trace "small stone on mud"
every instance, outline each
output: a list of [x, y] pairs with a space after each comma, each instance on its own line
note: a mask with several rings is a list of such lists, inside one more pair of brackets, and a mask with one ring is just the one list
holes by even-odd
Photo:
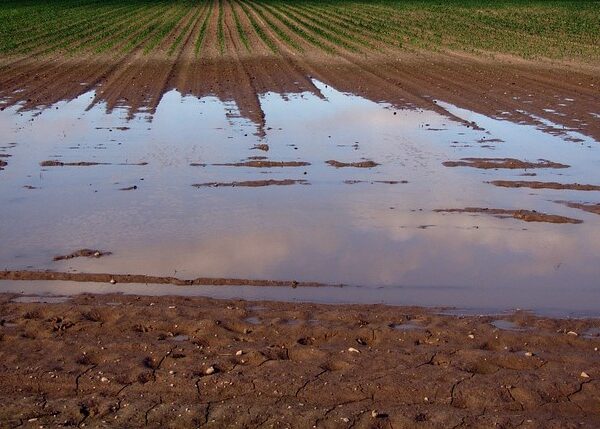
[[468, 334], [468, 338], [470, 339], [474, 339], [475, 338], [473, 334]]
[[205, 370], [205, 374], [208, 375], [214, 374], [216, 371], [215, 367], [213, 366], [211, 366]]
[[581, 372], [580, 377], [585, 378], [589, 378], [590, 376], [585, 372]]
[[243, 355], [244, 352], [242, 350], [238, 350], [235, 354], [236, 356], [240, 356]]
[[114, 284], [113, 285], [117, 283], [115, 279], [111, 279], [110, 282], [110, 284]]
[[534, 354], [535, 353], [529, 352], [525, 352], [525, 356], [530, 357], [532, 357]]
[[360, 353], [360, 351], [352, 347], [350, 347], [349, 349], [348, 347], [348, 352], [359, 353]]
[[578, 335], [579, 334], [574, 331], [569, 331], [568, 330], [567, 335], [578, 336]]

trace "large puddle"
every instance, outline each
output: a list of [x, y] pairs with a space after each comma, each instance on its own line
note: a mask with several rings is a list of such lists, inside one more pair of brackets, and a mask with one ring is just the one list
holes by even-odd
[[[400, 110], [339, 91], [315, 81], [322, 95], [266, 93], [260, 99], [265, 121], [258, 125], [240, 115], [235, 105], [210, 98], [183, 97], [175, 91], [166, 93], [152, 117], [143, 114], [130, 119], [126, 110], [107, 111], [103, 104], [88, 108], [95, 97], [92, 92], [37, 112], [18, 112], [18, 105], [0, 111], [0, 155], [6, 164], [0, 172], [0, 266], [4, 269], [147, 274], [161, 276], [296, 280], [351, 285], [356, 302], [370, 302], [369, 291], [386, 290], [379, 302], [458, 306], [553, 308], [600, 313], [600, 230], [600, 216], [563, 203], [600, 203], [600, 191], [496, 186], [487, 182], [498, 180], [600, 185], [600, 144], [568, 129], [550, 134], [533, 126], [494, 119], [439, 103], [463, 122], [426, 110]], [[563, 164], [569, 168], [481, 169], [466, 166], [446, 167], [442, 163], [465, 158], [510, 158], [537, 163], [541, 159]], [[467, 207], [535, 211], [581, 221], [577, 223], [526, 222], [519, 216], [499, 216], [495, 213], [434, 211]], [[52, 260], [83, 248], [104, 250], [111, 255]]]

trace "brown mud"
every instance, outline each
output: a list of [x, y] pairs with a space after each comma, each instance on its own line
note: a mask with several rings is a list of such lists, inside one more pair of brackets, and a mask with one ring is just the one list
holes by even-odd
[[116, 283], [147, 284], [171, 284], [177, 286], [204, 285], [221, 286], [233, 285], [256, 286], [278, 286], [309, 287], [326, 286], [326, 284], [315, 282], [300, 282], [293, 280], [288, 281], [282, 280], [269, 280], [234, 278], [210, 278], [182, 279], [174, 277], [131, 274], [87, 273], [44, 271], [11, 270], [0, 271], [0, 280], [55, 280], [85, 282]]
[[[71, 100], [88, 91], [97, 90], [93, 104], [105, 104], [109, 112], [116, 107], [128, 108], [130, 117], [142, 111], [153, 114], [164, 93], [175, 88], [185, 96], [192, 95], [198, 97], [213, 95], [224, 101], [233, 101], [238, 106], [239, 115], [256, 123], [258, 135], [264, 135], [265, 120], [258, 96], [269, 92], [292, 94], [307, 92], [323, 97], [312, 79], [316, 79], [343, 92], [349, 92], [374, 101], [387, 103], [396, 108], [422, 108], [432, 110], [472, 126], [477, 125], [458, 119], [435, 101], [440, 100], [487, 116], [536, 125], [558, 134], [566, 129], [578, 131], [600, 140], [600, 124], [589, 116], [597, 110], [597, 90], [600, 86], [600, 73], [594, 68], [549, 64], [543, 62], [500, 58], [478, 58], [456, 53], [400, 52], [385, 56], [373, 53], [367, 56], [350, 54], [333, 56], [310, 52], [300, 55], [289, 53], [282, 42], [278, 54], [236, 56], [229, 53], [207, 52], [200, 58], [193, 57], [194, 38], [190, 38], [181, 56], [142, 55], [141, 51], [135, 51], [123, 58], [97, 56], [80, 58], [55, 54], [47, 58], [35, 56], [8, 62], [1, 68], [0, 95], [2, 108], [18, 105], [20, 110], [30, 110], [52, 105], [60, 100]], [[207, 47], [212, 36], [208, 34], [205, 42]], [[556, 124], [552, 127], [536, 118]], [[550, 106], [554, 112], [546, 111]]]
[[372, 168], [378, 166], [380, 164], [370, 160], [356, 162], [352, 162], [348, 163], [334, 160], [327, 160], [326, 163], [336, 168], [354, 167], [355, 168]]
[[581, 220], [563, 216], [543, 213], [532, 210], [524, 210], [498, 209], [490, 208], [468, 207], [466, 208], [456, 209], [437, 209], [433, 212], [444, 213], [463, 213], [486, 214], [501, 218], [512, 218], [528, 222], [542, 222], [560, 224], [579, 224], [584, 222]]
[[494, 180], [494, 181], [487, 182], [499, 187], [514, 188], [550, 189], [557, 190], [565, 190], [588, 191], [600, 191], [600, 186], [596, 185], [582, 184], [574, 183], [570, 184], [566, 184], [554, 182], [526, 181], [524, 181]]
[[0, 425], [4, 427], [103, 427], [107, 426], [164, 428], [187, 427], [257, 427], [382, 428], [416, 427], [595, 428], [600, 420], [600, 366], [599, 339], [583, 335], [600, 327], [597, 319], [551, 319], [520, 312], [500, 316], [450, 316], [419, 308], [372, 305], [340, 306], [195, 298], [106, 295], [83, 295], [51, 304], [11, 301], [18, 296], [4, 293], [0, 297], [0, 390], [4, 399], [0, 404]]
[[311, 164], [309, 162], [299, 161], [274, 161], [254, 160], [249, 161], [234, 163], [211, 164], [217, 166], [224, 166], [243, 167], [262, 168], [285, 167], [294, 167], [307, 166]]
[[[75, 166], [79, 166], [83, 167], [103, 165], [114, 165], [116, 164], [102, 162], [91, 162], [87, 161], [71, 162], [65, 162], [54, 160], [48, 160], [40, 162], [40, 166], [45, 167], [52, 167]], [[144, 166], [148, 164], [147, 162], [141, 162], [139, 163], [120, 163], [116, 165], [127, 166]]]
[[512, 158], [463, 158], [459, 161], [446, 161], [441, 164], [447, 167], [462, 167], [460, 166], [484, 169], [522, 169], [551, 168], [560, 169], [569, 167], [571, 166], [546, 160], [538, 160], [538, 162], [534, 162], [524, 161]]
[[600, 203], [582, 203], [563, 201], [557, 201], [557, 202], [565, 205], [572, 208], [583, 210], [587, 212], [596, 214], [600, 215]]
[[284, 179], [280, 180], [271, 179], [269, 180], [258, 180], [234, 182], [213, 182], [197, 184], [194, 184], [191, 186], [200, 188], [201, 187], [255, 187], [278, 186], [286, 186], [299, 184], [306, 185], [310, 183], [305, 180]]
[[58, 255], [53, 258], [54, 261], [66, 260], [80, 257], [95, 258], [99, 258], [104, 256], [108, 256], [112, 254], [111, 252], [98, 250], [94, 249], [81, 249], [66, 255]]

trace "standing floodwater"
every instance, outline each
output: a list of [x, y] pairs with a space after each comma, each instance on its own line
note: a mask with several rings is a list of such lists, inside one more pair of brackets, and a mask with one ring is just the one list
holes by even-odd
[[107, 113], [102, 103], [86, 110], [94, 96], [93, 92], [39, 111], [18, 113], [15, 106], [0, 113], [4, 167], [0, 174], [0, 265], [8, 270], [48, 270], [161, 276], [291, 280], [370, 287], [386, 286], [384, 296], [392, 301], [425, 304], [451, 303], [472, 306], [498, 306], [559, 307], [566, 310], [589, 310], [598, 293], [594, 289], [600, 276], [600, 215], [580, 209], [600, 202], [600, 153], [597, 141], [575, 132], [549, 133], [535, 127], [493, 119], [440, 103], [454, 118], [421, 109], [397, 109], [343, 93], [314, 80], [320, 94], [263, 94], [259, 98], [264, 117], [262, 124], [243, 117], [235, 105], [212, 98], [183, 97], [174, 90], [165, 95], [153, 115], [140, 114], [130, 119], [124, 109]]

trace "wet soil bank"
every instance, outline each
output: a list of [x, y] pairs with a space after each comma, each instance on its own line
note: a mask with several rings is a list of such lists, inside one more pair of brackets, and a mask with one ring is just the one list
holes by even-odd
[[533, 428], [598, 427], [600, 391], [599, 320], [541, 318], [520, 312], [498, 316], [451, 316], [424, 309], [367, 305], [340, 306], [174, 297], [149, 297], [114, 295], [82, 295], [65, 302], [42, 304], [9, 294], [0, 294], [0, 392], [0, 427], [114, 426], [151, 427], [397, 427], [528, 427]]
[[[258, 125], [257, 135], [265, 135], [265, 114], [261, 107], [260, 96], [267, 93], [296, 94], [307, 92], [322, 96], [312, 79], [316, 79], [341, 91], [355, 94], [373, 101], [388, 103], [397, 108], [423, 108], [453, 117], [438, 100], [488, 116], [537, 125], [557, 134], [563, 133], [565, 129], [578, 130], [596, 139], [600, 139], [600, 125], [596, 119], [598, 90], [600, 79], [597, 66], [587, 67], [508, 58], [479, 58], [448, 52], [442, 53], [417, 52], [413, 53], [398, 53], [393, 56], [372, 55], [367, 58], [359, 55], [330, 56], [318, 55], [236, 58], [225, 59], [177, 57], [159, 59], [133, 56], [121, 60], [101, 57], [79, 59], [60, 56], [14, 59], [1, 68], [0, 89], [0, 110], [15, 105], [27, 110], [49, 106], [61, 100], [70, 100], [90, 90], [97, 90], [92, 105], [105, 104], [108, 111], [121, 107], [128, 108], [130, 117], [138, 113], [154, 113], [164, 93], [174, 88], [184, 95], [200, 97], [211, 95], [223, 101], [234, 101], [241, 115]], [[460, 120], [476, 130], [478, 124]]]

